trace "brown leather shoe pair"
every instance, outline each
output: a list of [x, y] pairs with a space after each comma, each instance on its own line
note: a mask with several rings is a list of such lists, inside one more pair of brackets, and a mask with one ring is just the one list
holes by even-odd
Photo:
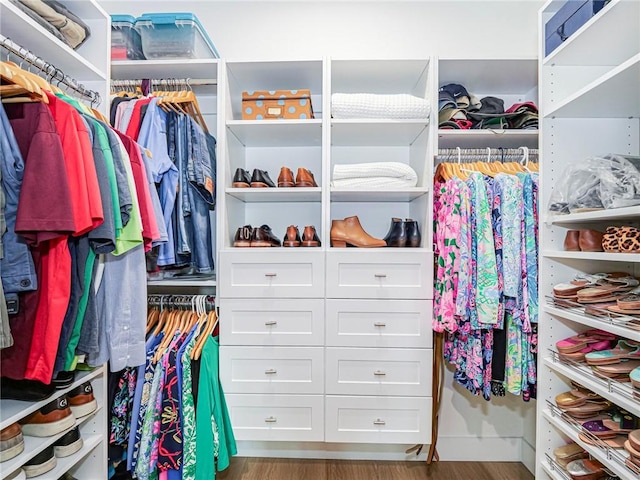
[[298, 168], [294, 182], [293, 172], [287, 167], [282, 167], [278, 179], [278, 187], [317, 187], [313, 174], [308, 170], [304, 168]]
[[317, 234], [314, 226], [305, 226], [303, 232], [302, 239], [297, 226], [293, 225], [289, 225], [284, 238], [283, 245], [285, 247], [321, 247], [321, 242]]
[[363, 247], [367, 248], [378, 247], [386, 247], [385, 240], [376, 238], [371, 236], [363, 229], [357, 216], [353, 216], [340, 220], [332, 220], [332, 224], [330, 234], [331, 246], [339, 248], [350, 247]]
[[564, 251], [570, 251], [599, 252], [603, 251], [602, 243], [603, 233], [596, 230], [582, 229], [580, 230], [568, 230], [565, 237], [564, 244]]
[[234, 237], [233, 247], [280, 247], [282, 242], [273, 234], [271, 228], [267, 225], [263, 225], [255, 228], [250, 225], [246, 225], [238, 228]]

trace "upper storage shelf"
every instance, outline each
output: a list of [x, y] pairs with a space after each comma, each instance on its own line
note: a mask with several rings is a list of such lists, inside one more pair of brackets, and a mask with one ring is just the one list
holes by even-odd
[[103, 81], [107, 79], [108, 63], [108, 48], [104, 41], [109, 27], [109, 15], [93, 0], [82, 1], [74, 0], [62, 1], [66, 6], [89, 25], [92, 34], [78, 50], [74, 50], [63, 42], [53, 36], [41, 26], [8, 0], [0, 0], [0, 32], [6, 37], [59, 68], [66, 74], [80, 81]]
[[[543, 65], [568, 66], [591, 66], [618, 65], [640, 52], [640, 3], [636, 0], [613, 0], [543, 60]], [[562, 2], [554, 1], [548, 3], [542, 14], [543, 25], [560, 7]]]

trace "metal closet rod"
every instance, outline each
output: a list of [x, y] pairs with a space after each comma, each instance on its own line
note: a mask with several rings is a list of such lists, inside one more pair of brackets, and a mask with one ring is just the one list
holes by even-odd
[[110, 80], [113, 87], [136, 87], [141, 85], [144, 80], [147, 80], [151, 82], [152, 86], [179, 87], [187, 86], [188, 87], [196, 86], [217, 85], [217, 79], [205, 79], [183, 78], [162, 78], [158, 79], [122, 79], [123, 80], [116, 79]]
[[66, 74], [60, 69], [11, 40], [11, 39], [0, 34], [0, 46], [10, 54], [15, 56], [23, 60], [43, 73], [48, 83], [52, 83], [55, 80], [58, 86], [62, 85], [71, 90], [80, 97], [90, 101], [92, 105], [99, 105], [101, 102], [101, 98], [98, 92], [90, 90], [73, 78]]
[[152, 307], [171, 308], [180, 308], [196, 306], [195, 299], [204, 297], [205, 301], [205, 305], [207, 309], [211, 309], [215, 308], [215, 296], [200, 294], [195, 295], [173, 294], [149, 294], [147, 297], [147, 304]]

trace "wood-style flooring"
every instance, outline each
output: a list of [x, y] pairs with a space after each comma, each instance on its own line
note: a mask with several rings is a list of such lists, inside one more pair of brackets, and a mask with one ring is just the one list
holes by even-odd
[[521, 463], [493, 462], [436, 462], [431, 465], [421, 462], [369, 461], [311, 460], [233, 457], [229, 468], [216, 476], [220, 480], [419, 480], [430, 479], [455, 480], [534, 480], [533, 476]]

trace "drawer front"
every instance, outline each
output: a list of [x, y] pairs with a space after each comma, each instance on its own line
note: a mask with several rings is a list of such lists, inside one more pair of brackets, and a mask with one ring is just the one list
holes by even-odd
[[431, 416], [432, 398], [386, 397], [327, 396], [325, 400], [326, 405], [325, 442], [413, 444], [430, 444]]
[[345, 300], [331, 299], [326, 301], [326, 340], [328, 346], [394, 347], [432, 348], [432, 300]]
[[422, 250], [418, 251], [402, 251], [412, 249], [369, 249], [374, 251], [336, 252], [327, 252], [327, 298], [365, 298], [388, 299], [431, 299], [433, 295], [433, 253]]
[[393, 396], [419, 396], [426, 397], [431, 395], [432, 367], [433, 354], [431, 349], [412, 349], [342, 348], [327, 348], [326, 355], [327, 362], [326, 381], [326, 394]]
[[220, 351], [220, 376], [225, 392], [234, 393], [284, 393], [317, 394], [323, 393], [323, 369], [324, 353], [322, 347], [308, 347], [304, 348], [290, 347], [251, 347], [221, 346]]
[[224, 298], [219, 300], [220, 316], [226, 320], [220, 323], [220, 341], [222, 345], [259, 345], [270, 346], [274, 345], [291, 346], [299, 345], [320, 346], [324, 345], [324, 323], [325, 309], [324, 300], [320, 299], [232, 299]]
[[285, 251], [278, 251], [274, 249], [249, 249], [234, 251], [220, 251], [220, 290], [219, 295], [223, 297], [260, 298], [272, 298], [276, 297], [291, 298], [320, 298], [324, 296], [324, 257], [322, 252], [308, 251], [311, 249], [293, 249]]
[[324, 441], [324, 397], [320, 395], [252, 395], [224, 394], [231, 419], [236, 440], [277, 441]]

